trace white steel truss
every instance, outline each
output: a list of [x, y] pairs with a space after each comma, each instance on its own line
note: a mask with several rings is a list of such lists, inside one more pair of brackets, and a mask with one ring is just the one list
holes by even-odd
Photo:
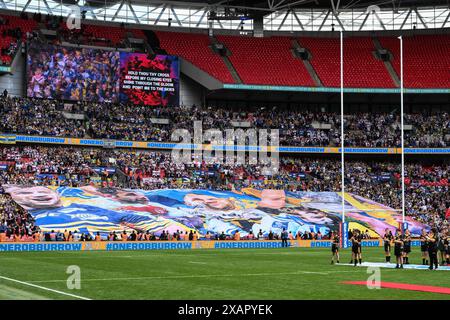
[[[264, 22], [264, 30], [271, 31], [347, 31], [407, 30], [420, 29], [450, 28], [450, 8], [444, 6], [438, 7], [396, 8], [395, 10], [370, 6], [368, 8], [348, 9], [339, 5], [340, 0], [331, 0], [330, 9], [317, 8], [311, 9], [292, 8], [283, 0], [268, 0], [269, 9], [265, 9]], [[182, 27], [191, 28], [209, 28], [208, 13], [213, 10], [219, 11], [224, 9], [219, 2], [212, 6], [200, 3], [173, 2], [153, 1], [141, 2], [147, 4], [139, 4], [129, 0], [121, 0], [109, 5], [110, 1], [106, 0], [89, 1], [90, 6], [85, 0], [79, 0], [77, 5], [84, 14], [86, 19], [120, 22], [135, 24]], [[0, 0], [0, 9], [12, 10], [55, 15], [66, 17], [71, 13], [71, 6], [60, 0]], [[253, 30], [253, 19], [243, 20], [215, 20], [211, 22], [213, 29], [228, 29], [235, 30], [239, 28], [246, 30]], [[298, 3], [314, 2], [312, 0], [299, 0]]]

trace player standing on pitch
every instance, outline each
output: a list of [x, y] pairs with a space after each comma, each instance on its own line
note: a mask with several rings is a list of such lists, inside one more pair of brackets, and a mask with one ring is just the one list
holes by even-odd
[[447, 230], [447, 233], [444, 244], [446, 249], [446, 262], [447, 266], [450, 266], [450, 230]]
[[362, 262], [361, 242], [362, 238], [358, 229], [355, 229], [353, 233], [352, 237], [350, 240], [352, 243], [352, 254], [354, 257], [354, 266], [356, 266], [359, 260], [360, 265]]
[[438, 260], [440, 260], [440, 265], [443, 266], [445, 262], [446, 253], [446, 249], [445, 245], [446, 237], [445, 231], [441, 233], [440, 232], [438, 239], [438, 250], [440, 254]]
[[429, 261], [428, 260], [428, 245], [426, 237], [427, 237], [427, 233], [426, 233], [425, 229], [423, 229], [420, 238], [421, 245], [422, 263], [424, 265], [428, 265]]
[[385, 258], [387, 263], [390, 263], [391, 259], [391, 244], [393, 240], [392, 230], [386, 229], [384, 237], [383, 236], [384, 244]]
[[405, 232], [403, 239], [404, 250], [403, 251], [403, 263], [405, 264], [409, 264], [409, 255], [411, 251], [411, 243], [412, 239], [411, 238], [411, 234], [409, 230], [407, 229]]
[[339, 250], [340, 238], [337, 232], [332, 231], [331, 234], [330, 239], [332, 244], [331, 249], [332, 247], [332, 257], [331, 264], [334, 264], [335, 262], [335, 257], [336, 259], [336, 263], [339, 263]]
[[434, 269], [438, 269], [438, 259], [437, 254], [438, 246], [437, 231], [433, 228], [428, 234], [426, 237], [427, 242], [430, 266], [429, 269], [432, 270], [434, 265]]
[[403, 252], [404, 246], [403, 237], [399, 229], [397, 229], [394, 240], [394, 253], [396, 257], [396, 269], [403, 268]]

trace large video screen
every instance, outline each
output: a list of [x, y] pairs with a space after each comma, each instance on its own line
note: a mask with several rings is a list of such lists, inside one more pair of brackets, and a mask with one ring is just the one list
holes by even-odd
[[44, 46], [31, 41], [28, 48], [27, 65], [27, 93], [28, 97], [69, 100], [76, 101], [117, 102], [155, 106], [177, 105], [179, 101], [179, 60], [176, 56], [152, 55], [94, 49], [67, 47], [50, 45]]
[[120, 55], [121, 77], [121, 101], [137, 104], [152, 105], [177, 105], [179, 101], [179, 63], [178, 57], [163, 55], [150, 55], [139, 53], [126, 53], [122, 52]]

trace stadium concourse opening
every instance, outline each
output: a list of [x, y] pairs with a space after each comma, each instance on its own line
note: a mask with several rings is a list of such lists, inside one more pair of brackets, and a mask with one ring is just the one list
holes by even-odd
[[0, 1], [0, 260], [0, 299], [113, 300], [117, 299], [190, 300], [262, 299], [398, 299], [407, 300], [448, 299], [450, 258], [450, 55], [450, 9], [447, 1], [430, 1], [418, 6], [409, 1], [264, 1], [111, 1], [43, 1]]

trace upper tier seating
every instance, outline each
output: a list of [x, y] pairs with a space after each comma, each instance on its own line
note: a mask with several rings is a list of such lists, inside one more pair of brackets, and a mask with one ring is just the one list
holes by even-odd
[[[404, 74], [404, 86], [407, 88], [450, 88], [450, 35], [418, 35], [411, 37], [403, 36]], [[398, 75], [400, 76], [400, 41], [395, 37], [384, 37], [379, 39], [383, 47], [391, 51], [393, 55], [393, 59], [392, 63]]]
[[[372, 38], [344, 38], [344, 86], [357, 88], [366, 87], [379, 87], [390, 88], [395, 86], [393, 81], [382, 61], [376, 59], [372, 53], [375, 49]], [[316, 71], [324, 86], [329, 87], [340, 87], [340, 40], [335, 38], [308, 38], [306, 37], [299, 40], [300, 44], [308, 49], [312, 55], [311, 63]]]
[[[131, 35], [137, 38], [145, 39], [145, 35], [141, 29], [126, 29], [121, 27], [113, 26], [92, 25], [83, 23], [82, 26], [81, 32], [77, 31], [77, 35], [82, 35], [85, 41], [88, 41], [98, 45], [100, 45], [105, 42], [111, 46], [115, 46], [120, 45], [123, 40], [127, 37], [127, 33], [131, 33]], [[68, 30], [65, 21], [60, 26], [65, 34], [70, 34], [70, 31]]]
[[292, 46], [290, 38], [286, 37], [254, 38], [250, 37], [228, 36], [217, 36], [217, 39], [227, 47], [231, 52], [229, 58], [242, 80], [246, 84], [274, 85], [291, 86], [315, 86], [314, 82], [303, 63], [300, 59], [294, 57], [291, 51]]
[[27, 32], [31, 32], [37, 25], [35, 21], [30, 19], [23, 19], [19, 17], [13, 16], [0, 15], [0, 59], [2, 63], [7, 65], [11, 63], [17, 48], [17, 41], [18, 39], [16, 30], [14, 31], [15, 35], [11, 35], [10, 32], [19, 28], [21, 33], [20, 38], [25, 41]]
[[233, 83], [235, 82], [221, 57], [217, 54], [209, 47], [210, 43], [208, 36], [203, 34], [186, 33], [155, 31], [160, 41], [160, 46], [166, 50], [170, 54], [177, 55], [190, 62], [220, 81], [227, 83]]

